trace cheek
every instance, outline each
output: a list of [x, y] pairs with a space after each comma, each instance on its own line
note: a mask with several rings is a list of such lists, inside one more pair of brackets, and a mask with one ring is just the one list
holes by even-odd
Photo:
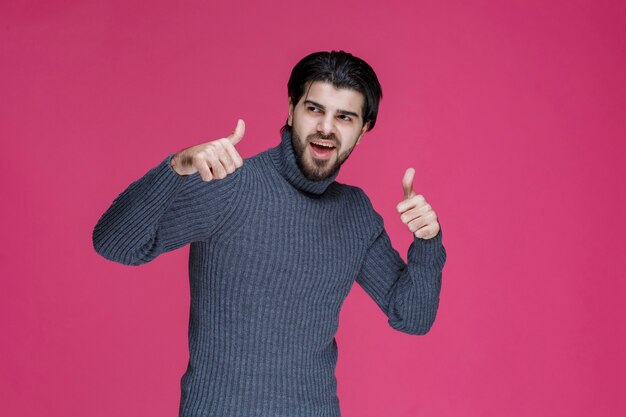
[[302, 135], [303, 133], [305, 138], [309, 133], [310, 127], [310, 124], [305, 118], [299, 117], [296, 114], [292, 120], [292, 126], [298, 130]]
[[358, 138], [359, 132], [355, 132], [351, 130], [346, 132], [340, 132], [339, 137], [338, 138], [341, 144], [340, 149], [342, 152], [350, 149], [354, 147]]

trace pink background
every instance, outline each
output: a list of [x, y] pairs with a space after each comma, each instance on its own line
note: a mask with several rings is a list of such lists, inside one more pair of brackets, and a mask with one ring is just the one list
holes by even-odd
[[91, 232], [99, 217], [122, 190], [173, 151], [230, 134], [239, 116], [247, 122], [247, 132], [237, 150], [246, 158], [277, 144], [287, 108], [286, 83], [293, 65], [308, 52], [342, 48], [368, 61], [377, 72], [384, 91], [378, 122], [343, 167], [338, 180], [363, 187], [383, 217], [393, 243], [404, 259], [412, 236], [393, 208], [403, 197], [400, 179], [408, 166], [416, 167], [415, 191], [424, 195], [440, 218], [447, 255], [439, 314], [430, 334], [420, 337], [398, 333], [356, 283], [340, 315], [338, 381], [343, 417], [418, 416], [625, 416], [626, 357], [625, 259], [626, 8], [623, 1], [590, 1], [290, 2], [42, 1], [4, 1], [0, 7], [1, 166], [3, 171], [0, 267], [0, 407], [4, 416], [177, 416], [181, 377], [186, 365], [188, 304], [187, 247], [164, 255], [141, 267], [122, 266], [102, 259], [92, 248]]

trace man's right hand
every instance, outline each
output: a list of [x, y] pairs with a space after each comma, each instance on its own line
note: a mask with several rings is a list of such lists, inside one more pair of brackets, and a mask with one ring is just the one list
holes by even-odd
[[245, 124], [243, 120], [239, 119], [235, 130], [227, 137], [205, 143], [181, 150], [172, 157], [170, 163], [175, 172], [181, 175], [189, 175], [199, 172], [204, 181], [209, 181], [215, 178], [222, 179], [232, 173], [243, 165], [243, 160], [234, 147], [242, 139], [245, 129]]

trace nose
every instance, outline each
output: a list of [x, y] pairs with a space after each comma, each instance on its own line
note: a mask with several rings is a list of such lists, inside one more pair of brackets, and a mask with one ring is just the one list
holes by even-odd
[[317, 127], [317, 131], [325, 135], [330, 135], [328, 134], [334, 133], [334, 120], [332, 116], [333, 115], [325, 115], [325, 117], [320, 118], [318, 121]]

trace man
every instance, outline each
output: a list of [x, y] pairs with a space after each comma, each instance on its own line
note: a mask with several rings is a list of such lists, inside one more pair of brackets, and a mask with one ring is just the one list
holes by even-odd
[[402, 182], [406, 198], [396, 206], [401, 218], [414, 235], [406, 265], [391, 245], [382, 220], [361, 188], [335, 182], [339, 169], [367, 131], [374, 127], [382, 92], [375, 73], [367, 63], [343, 51], [314, 53], [302, 59], [293, 69], [288, 85], [288, 116], [278, 145], [243, 161], [235, 147], [245, 133], [242, 119], [230, 136], [188, 148], [169, 156], [120, 194], [100, 219], [93, 232], [94, 249], [105, 258], [128, 265], [138, 265], [190, 243], [189, 274], [191, 299], [189, 329], [189, 365], [181, 380], [180, 416], [340, 417], [339, 399], [336, 394], [335, 367], [338, 353], [335, 336], [341, 306], [355, 280], [387, 315], [390, 327], [409, 334], [427, 334], [434, 321], [438, 307], [442, 272], [446, 257], [437, 216], [430, 205], [412, 189], [413, 169], [408, 169]]

